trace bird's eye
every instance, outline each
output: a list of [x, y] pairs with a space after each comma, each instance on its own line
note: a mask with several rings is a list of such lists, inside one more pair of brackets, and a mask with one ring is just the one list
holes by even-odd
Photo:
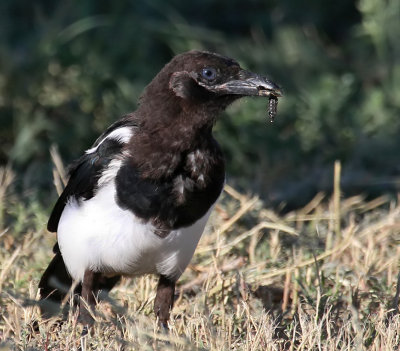
[[210, 81], [214, 80], [216, 77], [217, 73], [215, 69], [213, 68], [204, 68], [202, 71], [202, 76], [206, 79]]

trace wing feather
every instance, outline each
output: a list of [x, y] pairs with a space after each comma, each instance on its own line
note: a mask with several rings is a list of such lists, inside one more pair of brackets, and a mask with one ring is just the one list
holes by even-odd
[[53, 209], [48, 222], [47, 229], [51, 232], [57, 231], [59, 221], [66, 204], [71, 197], [84, 200], [88, 200], [94, 196], [97, 189], [99, 179], [112, 160], [118, 158], [118, 155], [122, 154], [123, 146], [128, 142], [129, 138], [133, 133], [135, 125], [134, 121], [122, 119], [110, 126], [94, 144], [93, 148], [89, 149], [85, 154], [72, 164], [69, 171], [69, 180], [63, 192], [57, 201]]

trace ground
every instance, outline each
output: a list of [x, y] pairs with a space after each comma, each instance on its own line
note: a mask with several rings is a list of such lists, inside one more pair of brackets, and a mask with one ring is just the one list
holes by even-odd
[[169, 334], [158, 330], [152, 308], [156, 290], [156, 278], [151, 276], [123, 280], [107, 299], [102, 301], [95, 312], [96, 325], [88, 334], [82, 337], [82, 327], [76, 323], [76, 313], [70, 311], [65, 322], [60, 323], [60, 316], [47, 320], [41, 320], [36, 302], [38, 298], [37, 286], [41, 274], [51, 258], [55, 236], [45, 230], [49, 209], [44, 209], [37, 203], [22, 203], [17, 196], [6, 191], [12, 177], [10, 170], [1, 169], [0, 178], [0, 235], [0, 300], [1, 308], [0, 331], [0, 350], [254, 350], [398, 350], [400, 339], [398, 271], [400, 257], [400, 201], [393, 196], [383, 196], [367, 202], [362, 195], [343, 199], [340, 194], [339, 172], [336, 176], [333, 195], [318, 194], [307, 206], [292, 212], [280, 214], [265, 207], [262, 201], [256, 197], [240, 194], [230, 187], [226, 187], [191, 263], [178, 283], [175, 305], [171, 318]]

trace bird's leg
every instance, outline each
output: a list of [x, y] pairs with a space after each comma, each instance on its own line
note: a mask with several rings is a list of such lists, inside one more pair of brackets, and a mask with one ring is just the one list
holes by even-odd
[[95, 298], [97, 294], [98, 290], [98, 282], [101, 276], [101, 274], [92, 271], [88, 269], [84, 272], [84, 277], [82, 283], [81, 299], [80, 304], [78, 320], [86, 326], [91, 326], [94, 321], [92, 317], [88, 308], [91, 309], [95, 306], [96, 302]]
[[168, 322], [170, 314], [170, 310], [172, 309], [174, 301], [175, 281], [172, 280], [162, 275], [161, 275], [159, 279], [155, 301], [154, 306], [154, 310], [159, 322], [160, 326], [164, 328], [164, 329], [168, 329]]

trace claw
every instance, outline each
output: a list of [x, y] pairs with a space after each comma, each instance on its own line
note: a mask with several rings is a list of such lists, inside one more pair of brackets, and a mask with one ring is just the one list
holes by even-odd
[[166, 320], [159, 320], [159, 325], [162, 330], [163, 331], [167, 333], [169, 332], [169, 328], [168, 323]]

